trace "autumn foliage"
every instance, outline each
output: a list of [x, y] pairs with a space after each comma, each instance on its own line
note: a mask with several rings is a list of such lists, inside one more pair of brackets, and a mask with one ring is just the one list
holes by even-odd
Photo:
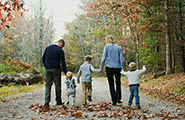
[[24, 1], [22, 0], [7, 0], [4, 2], [0, 1], [0, 31], [2, 31], [6, 26], [8, 29], [10, 24], [8, 23], [13, 20], [12, 11], [20, 11], [22, 16], [25, 10], [23, 7], [24, 5]]

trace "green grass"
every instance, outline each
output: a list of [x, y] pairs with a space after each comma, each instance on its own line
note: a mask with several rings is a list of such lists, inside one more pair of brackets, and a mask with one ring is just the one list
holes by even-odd
[[[34, 84], [29, 86], [23, 85], [25, 86], [13, 84], [9, 84], [8, 86], [4, 86], [0, 88], [0, 104], [4, 102], [6, 102], [13, 99], [16, 99], [18, 94], [21, 93], [29, 92], [34, 90], [37, 89], [44, 87], [44, 84], [38, 83], [39, 84]], [[10, 96], [12, 97], [9, 97]]]

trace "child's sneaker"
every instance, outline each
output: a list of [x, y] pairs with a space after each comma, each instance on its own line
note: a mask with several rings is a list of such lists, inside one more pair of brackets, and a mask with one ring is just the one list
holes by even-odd
[[83, 104], [83, 107], [86, 107], [87, 105], [88, 104]]
[[92, 102], [92, 100], [91, 96], [87, 96], [88, 101], [91, 102]]
[[140, 106], [136, 106], [136, 109], [141, 109], [141, 107]]

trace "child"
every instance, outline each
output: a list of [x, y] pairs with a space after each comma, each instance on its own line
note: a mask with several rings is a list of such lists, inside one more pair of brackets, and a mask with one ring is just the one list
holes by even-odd
[[136, 102], [136, 106], [139, 110], [141, 107], [140, 107], [139, 92], [139, 88], [140, 78], [140, 74], [141, 74], [146, 71], [146, 68], [144, 64], [142, 70], [138, 70], [135, 62], [131, 62], [129, 65], [130, 71], [126, 72], [125, 71], [121, 71], [121, 74], [126, 75], [128, 77], [129, 85], [130, 95], [128, 103], [129, 106], [131, 106], [133, 98], [134, 96], [135, 98]]
[[[80, 78], [79, 80], [80, 76], [81, 76], [82, 87], [83, 97], [83, 105], [85, 106], [87, 104], [86, 97], [87, 96], [88, 101], [91, 102], [92, 100], [91, 96], [93, 95], [91, 95], [92, 91], [92, 83], [91, 85], [92, 80], [91, 71], [94, 72], [101, 72], [101, 70], [99, 69], [95, 69], [91, 64], [91, 60], [92, 60], [91, 56], [87, 55], [89, 56], [85, 56], [85, 60], [83, 64], [81, 65], [79, 70], [77, 74], [77, 81], [78, 85], [80, 82]], [[87, 91], [88, 89], [88, 93]], [[82, 77], [81, 75], [82, 74]]]
[[76, 86], [75, 81], [72, 77], [72, 72], [68, 71], [66, 75], [66, 78], [65, 83], [67, 88], [66, 95], [66, 104], [69, 104], [69, 98], [70, 94], [72, 98], [72, 106], [76, 105], [75, 104], [76, 88], [75, 90]]

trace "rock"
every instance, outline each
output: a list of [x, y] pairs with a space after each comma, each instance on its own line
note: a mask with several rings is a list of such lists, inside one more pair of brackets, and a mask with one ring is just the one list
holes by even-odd
[[160, 77], [161, 76], [165, 75], [167, 73], [164, 71], [160, 71], [162, 72], [155, 73], [153, 77], [155, 79]]
[[40, 82], [41, 80], [42, 82], [42, 78], [40, 74], [26, 73], [18, 73], [14, 74], [4, 74], [0, 75], [0, 84], [4, 84], [6, 85], [12, 82], [18, 84], [25, 84], [27, 85]]

